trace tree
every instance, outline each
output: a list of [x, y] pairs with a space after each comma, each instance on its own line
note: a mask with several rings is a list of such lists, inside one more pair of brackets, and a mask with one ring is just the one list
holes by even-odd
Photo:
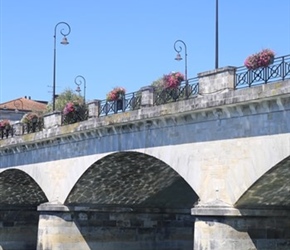
[[[75, 102], [82, 103], [84, 102], [83, 97], [73, 92], [75, 91], [71, 90], [73, 89], [67, 88], [59, 95], [58, 96], [55, 101], [55, 110], [59, 111], [63, 111], [64, 108], [68, 102]], [[47, 106], [47, 113], [52, 112], [52, 103], [49, 103]]]

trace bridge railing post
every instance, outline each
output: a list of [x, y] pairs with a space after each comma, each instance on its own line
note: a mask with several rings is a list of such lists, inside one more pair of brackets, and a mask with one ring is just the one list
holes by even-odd
[[53, 127], [61, 126], [61, 124], [62, 116], [60, 111], [56, 111], [52, 113], [45, 114], [43, 118], [44, 120], [44, 128], [47, 129]]
[[143, 87], [140, 89], [141, 93], [141, 107], [148, 107], [153, 106], [154, 100], [154, 88], [151, 86], [145, 86], [147, 87]]
[[98, 117], [99, 115], [99, 114], [101, 107], [101, 101], [99, 100], [93, 100], [88, 103], [88, 117], [91, 118]]
[[207, 94], [213, 94], [221, 92], [225, 90], [234, 90], [235, 88], [235, 77], [236, 67], [230, 66], [226, 66], [228, 67], [219, 68], [214, 70], [203, 72], [198, 74], [199, 82], [199, 93], [200, 95]]

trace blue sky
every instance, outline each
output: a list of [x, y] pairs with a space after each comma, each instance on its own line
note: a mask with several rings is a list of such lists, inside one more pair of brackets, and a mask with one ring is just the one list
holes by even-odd
[[[72, 32], [67, 37], [70, 43], [67, 47], [60, 44], [62, 37], [59, 32], [62, 27], [57, 30], [57, 48], [56, 93], [60, 93], [67, 88], [76, 89], [74, 80], [77, 75], [82, 75], [86, 80], [86, 100], [105, 99], [106, 93], [116, 86], [122, 86], [130, 93], [150, 84], [155, 80], [172, 71], [179, 71], [184, 72], [184, 61], [174, 61], [176, 53], [173, 48], [174, 42], [179, 39], [183, 40], [187, 45], [188, 59], [188, 78], [195, 77], [198, 73], [214, 69], [215, 65], [215, 0], [85, 0], [81, 1], [55, 0], [44, 1], [30, 0], [23, 1], [9, 0], [0, 0], [0, 103], [28, 95], [33, 99], [51, 101], [52, 97], [53, 67], [53, 42], [54, 28], [57, 23], [63, 21], [69, 23]], [[264, 48], [272, 48], [278, 56], [290, 54], [290, 0], [273, 1], [267, 0], [219, 0], [219, 67], [229, 66], [242, 66], [246, 57]], [[184, 58], [184, 50], [180, 53]]]

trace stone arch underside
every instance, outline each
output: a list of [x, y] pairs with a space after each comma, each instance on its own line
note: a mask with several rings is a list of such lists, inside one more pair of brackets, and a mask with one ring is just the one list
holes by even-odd
[[272, 207], [284, 209], [290, 209], [290, 156], [280, 162], [272, 168], [267, 172], [260, 178], [244, 193], [236, 203], [234, 207], [241, 208], [247, 208]]
[[10, 169], [4, 171], [0, 173], [0, 207], [13, 206], [36, 206], [40, 204], [48, 201], [44, 193], [39, 186], [29, 175], [22, 171], [17, 169]]
[[122, 206], [151, 208], [149, 207], [168, 208], [192, 208], [194, 204], [198, 199], [197, 195], [178, 173], [163, 162], [151, 156], [136, 152], [119, 152], [107, 156], [96, 162], [83, 174], [71, 191], [65, 202], [66, 205], [86, 205]]

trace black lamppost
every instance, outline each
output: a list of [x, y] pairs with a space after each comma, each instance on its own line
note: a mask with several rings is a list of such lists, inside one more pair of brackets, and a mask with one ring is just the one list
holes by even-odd
[[177, 53], [175, 60], [179, 61], [183, 59], [182, 58], [180, 54], [181, 50], [182, 52], [182, 48], [180, 45], [178, 48], [176, 47], [177, 43], [182, 43], [184, 47], [185, 55], [185, 78], [186, 84], [188, 84], [187, 77], [187, 47], [183, 40], [178, 40], [176, 41], [175, 41], [174, 45], [174, 49]]
[[55, 111], [55, 107], [56, 89], [56, 33], [58, 25], [64, 25], [67, 27], [68, 31], [66, 32], [64, 32], [64, 29], [61, 29], [60, 32], [63, 36], [63, 38], [61, 42], [61, 44], [66, 45], [70, 44], [69, 43], [66, 37], [66, 36], [70, 34], [71, 29], [69, 25], [65, 22], [60, 22], [58, 23], [57, 23], [54, 29], [54, 53], [53, 70], [53, 97], [52, 95], [53, 103], [53, 111]]
[[81, 91], [80, 86], [83, 82], [84, 86], [84, 95], [83, 99], [85, 100], [83, 100], [85, 104], [86, 87], [86, 81], [84, 77], [80, 75], [78, 75], [77, 77], [76, 75], [75, 81], [74, 79], [76, 85], [77, 85], [76, 93], [77, 92], [80, 94]]
[[215, 69], [217, 69], [219, 65], [218, 64], [218, 60], [219, 62], [218, 57], [218, 46], [219, 48], [218, 43], [218, 0], [216, 0], [216, 13], [215, 17], [216, 15], [215, 22]]

